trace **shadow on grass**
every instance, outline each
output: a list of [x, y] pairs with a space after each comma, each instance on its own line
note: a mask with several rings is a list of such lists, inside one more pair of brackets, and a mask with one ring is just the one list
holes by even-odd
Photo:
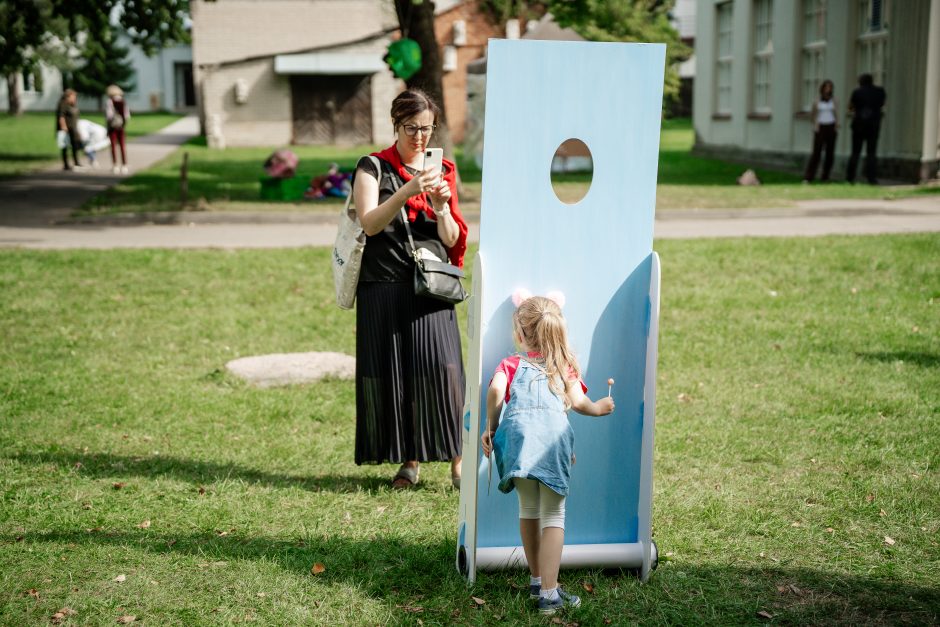
[[[88, 453], [57, 451], [10, 453], [3, 457], [28, 465], [54, 464], [65, 470], [77, 469], [81, 476], [97, 478], [113, 478], [117, 476], [137, 476], [149, 479], [163, 477], [190, 482], [195, 486], [205, 485], [231, 479], [280, 488], [294, 487], [316, 492], [324, 491], [341, 493], [374, 492], [390, 489], [390, 481], [393, 471], [390, 464], [389, 478], [334, 474], [311, 476], [272, 473], [236, 464], [194, 460], [167, 456], [125, 456], [106, 453]], [[425, 485], [420, 483], [417, 489], [422, 489]]]
[[0, 545], [22, 542], [28, 544], [67, 544], [74, 547], [109, 546], [141, 549], [155, 554], [173, 556], [188, 555], [199, 559], [198, 567], [208, 571], [225, 566], [222, 562], [241, 560], [271, 562], [296, 575], [310, 575], [313, 563], [324, 564], [325, 570], [316, 576], [319, 583], [351, 583], [373, 598], [395, 597], [401, 592], [409, 596], [440, 593], [442, 578], [449, 577], [451, 581], [447, 595], [452, 602], [454, 590], [464, 587], [454, 567], [454, 546], [448, 543], [414, 542], [389, 534], [377, 524], [374, 539], [353, 539], [327, 534], [323, 536], [300, 535], [296, 538], [238, 535], [237, 531], [223, 537], [213, 532], [187, 534], [131, 533], [99, 529], [33, 533], [27, 532], [13, 536], [0, 536]]
[[0, 161], [47, 161], [55, 159], [59, 156], [55, 153], [22, 153], [4, 152], [0, 151]]
[[877, 352], [855, 352], [856, 356], [864, 360], [888, 363], [894, 363], [899, 361], [925, 368], [933, 368], [940, 367], [940, 354], [914, 351], [881, 351]]
[[[453, 607], [467, 607], [463, 619], [490, 621], [508, 618], [502, 612], [537, 618], [528, 602], [522, 571], [480, 572], [471, 593], [454, 568], [454, 546], [448, 541], [409, 541], [406, 530], [387, 532], [378, 527], [371, 539], [355, 539], [335, 535], [284, 537], [218, 535], [214, 533], [162, 534], [147, 530], [130, 532], [101, 529], [42, 532], [0, 536], [0, 545], [19, 543], [30, 548], [43, 544], [68, 546], [71, 553], [82, 547], [126, 547], [165, 556], [188, 556], [199, 560], [197, 566], [208, 574], [234, 560], [273, 563], [296, 576], [308, 576], [313, 563], [322, 563], [326, 569], [316, 576], [318, 583], [353, 586], [372, 598], [387, 600], [396, 619], [406, 620], [415, 610], [404, 604], [420, 599], [422, 618], [454, 618]], [[570, 616], [586, 624], [610, 623], [606, 616], [617, 615], [625, 623], [759, 624], [769, 618], [777, 624], [857, 625], [862, 624], [935, 624], [940, 618], [940, 589], [914, 585], [885, 577], [851, 575], [820, 569], [668, 563], [661, 566], [644, 586], [623, 571], [563, 570], [560, 579], [572, 590], [578, 590], [585, 602]], [[487, 605], [472, 609], [470, 594], [486, 598]], [[593, 593], [581, 591], [581, 582], [591, 582]]]

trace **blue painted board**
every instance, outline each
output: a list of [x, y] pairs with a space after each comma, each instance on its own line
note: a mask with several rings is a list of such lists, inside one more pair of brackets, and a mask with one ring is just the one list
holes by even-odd
[[[485, 407], [486, 386], [499, 361], [513, 352], [511, 337], [512, 292], [522, 286], [537, 295], [560, 289], [567, 297], [564, 313], [592, 400], [607, 394], [607, 377], [616, 379], [613, 393], [618, 408], [610, 417], [592, 418], [569, 413], [576, 437], [576, 456], [567, 508], [566, 544], [637, 542], [643, 399], [649, 317], [650, 273], [665, 45], [649, 44], [493, 40], [489, 41], [480, 238], [480, 253], [486, 260], [482, 307], [482, 364], [481, 407]], [[478, 479], [475, 543], [481, 548], [519, 545], [516, 496], [499, 493], [494, 484], [487, 495], [486, 464], [480, 464]], [[559, 201], [551, 186], [550, 167], [556, 148], [568, 138], [580, 138], [592, 152], [594, 171], [590, 190], [580, 202], [570, 206]]]

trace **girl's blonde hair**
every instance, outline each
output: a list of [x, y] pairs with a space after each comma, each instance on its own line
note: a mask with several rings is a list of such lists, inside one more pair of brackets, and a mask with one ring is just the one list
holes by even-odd
[[570, 406], [567, 395], [568, 380], [572, 375], [579, 378], [581, 374], [577, 361], [568, 343], [565, 321], [559, 305], [546, 297], [535, 296], [525, 299], [514, 312], [513, 321], [515, 331], [530, 349], [540, 352], [544, 359], [544, 369], [547, 375], [550, 390], [563, 400], [567, 410]]

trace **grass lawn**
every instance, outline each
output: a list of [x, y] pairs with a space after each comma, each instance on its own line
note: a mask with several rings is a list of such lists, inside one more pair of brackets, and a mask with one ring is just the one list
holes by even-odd
[[[100, 213], [175, 210], [179, 209], [179, 174], [184, 152], [189, 152], [189, 196], [193, 200], [205, 199], [215, 210], [262, 210], [269, 208], [276, 210], [302, 209], [332, 211], [342, 206], [342, 200], [334, 199], [296, 203], [291, 202], [273, 203], [260, 201], [260, 180], [264, 175], [263, 164], [272, 151], [270, 147], [250, 148], [228, 148], [224, 150], [208, 149], [204, 137], [197, 137], [151, 168], [125, 179], [117, 186], [91, 200], [80, 213]], [[361, 156], [377, 149], [373, 146], [363, 146], [340, 148], [328, 146], [291, 146], [300, 159], [298, 175], [312, 177], [326, 172], [331, 162], [337, 162], [343, 168], [353, 168]]]
[[[843, 183], [805, 186], [798, 175], [758, 169], [758, 174], [764, 184], [758, 187], [740, 187], [734, 182], [746, 166], [690, 155], [694, 135], [689, 118], [663, 121], [657, 195], [657, 209], [787, 207], [800, 200], [837, 198], [892, 199], [927, 193], [940, 193], [940, 187], [910, 185], [889, 187], [854, 186]], [[79, 213], [83, 214], [175, 210], [179, 208], [178, 182], [183, 150], [190, 153], [190, 198], [204, 200], [200, 206], [214, 210], [240, 211], [293, 210], [334, 212], [341, 203], [335, 199], [307, 202], [259, 203], [260, 179], [263, 175], [262, 164], [273, 148], [229, 148], [223, 151], [207, 149], [204, 138], [197, 138], [158, 164], [125, 180], [119, 185], [89, 202]], [[309, 178], [324, 173], [330, 162], [336, 161], [344, 168], [353, 168], [360, 156], [378, 148], [374, 146], [341, 147], [293, 146], [300, 159], [299, 174]], [[468, 211], [479, 211], [482, 173], [471, 159], [460, 154], [458, 164], [464, 185], [461, 206]], [[557, 176], [558, 193], [565, 200], [581, 198], [590, 180], [589, 174], [570, 174]]]
[[[14, 117], [4, 113], [0, 115], [0, 176], [16, 175], [43, 168], [60, 160], [60, 152], [55, 143], [54, 128], [54, 112], [28, 112], [19, 117]], [[131, 138], [154, 132], [179, 119], [179, 115], [167, 113], [132, 113], [132, 117], [127, 126], [127, 136]], [[102, 125], [105, 123], [103, 113], [83, 113], [82, 117]]]
[[[0, 251], [0, 392], [0, 624], [47, 624], [58, 609], [72, 608], [71, 624], [112, 624], [124, 614], [148, 624], [491, 624], [550, 625], [528, 605], [523, 572], [483, 573], [469, 591], [453, 567], [458, 495], [449, 486], [447, 464], [426, 464], [419, 489], [399, 493], [387, 487], [393, 467], [353, 465], [354, 384], [345, 380], [267, 390], [251, 389], [223, 373], [227, 360], [252, 354], [313, 350], [354, 351], [354, 315], [333, 306], [327, 248], [266, 251]], [[759, 624], [816, 624], [934, 624], [940, 621], [940, 287], [940, 234], [798, 239], [669, 240], [657, 243], [664, 269], [653, 524], [663, 561], [646, 586], [625, 574], [588, 570], [562, 571], [562, 582], [583, 594], [584, 605], [564, 618], [582, 624]]]

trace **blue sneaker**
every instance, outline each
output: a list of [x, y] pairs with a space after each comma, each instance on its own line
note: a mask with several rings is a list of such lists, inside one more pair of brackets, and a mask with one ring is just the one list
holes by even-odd
[[565, 607], [579, 607], [581, 602], [579, 597], [568, 593], [558, 586], [558, 596], [554, 601], [550, 601], [546, 598], [540, 597], [538, 604], [539, 612], [544, 615], [554, 614], [556, 611]]
[[540, 584], [530, 584], [529, 588], [530, 596], [530, 600], [536, 600], [540, 599]]

